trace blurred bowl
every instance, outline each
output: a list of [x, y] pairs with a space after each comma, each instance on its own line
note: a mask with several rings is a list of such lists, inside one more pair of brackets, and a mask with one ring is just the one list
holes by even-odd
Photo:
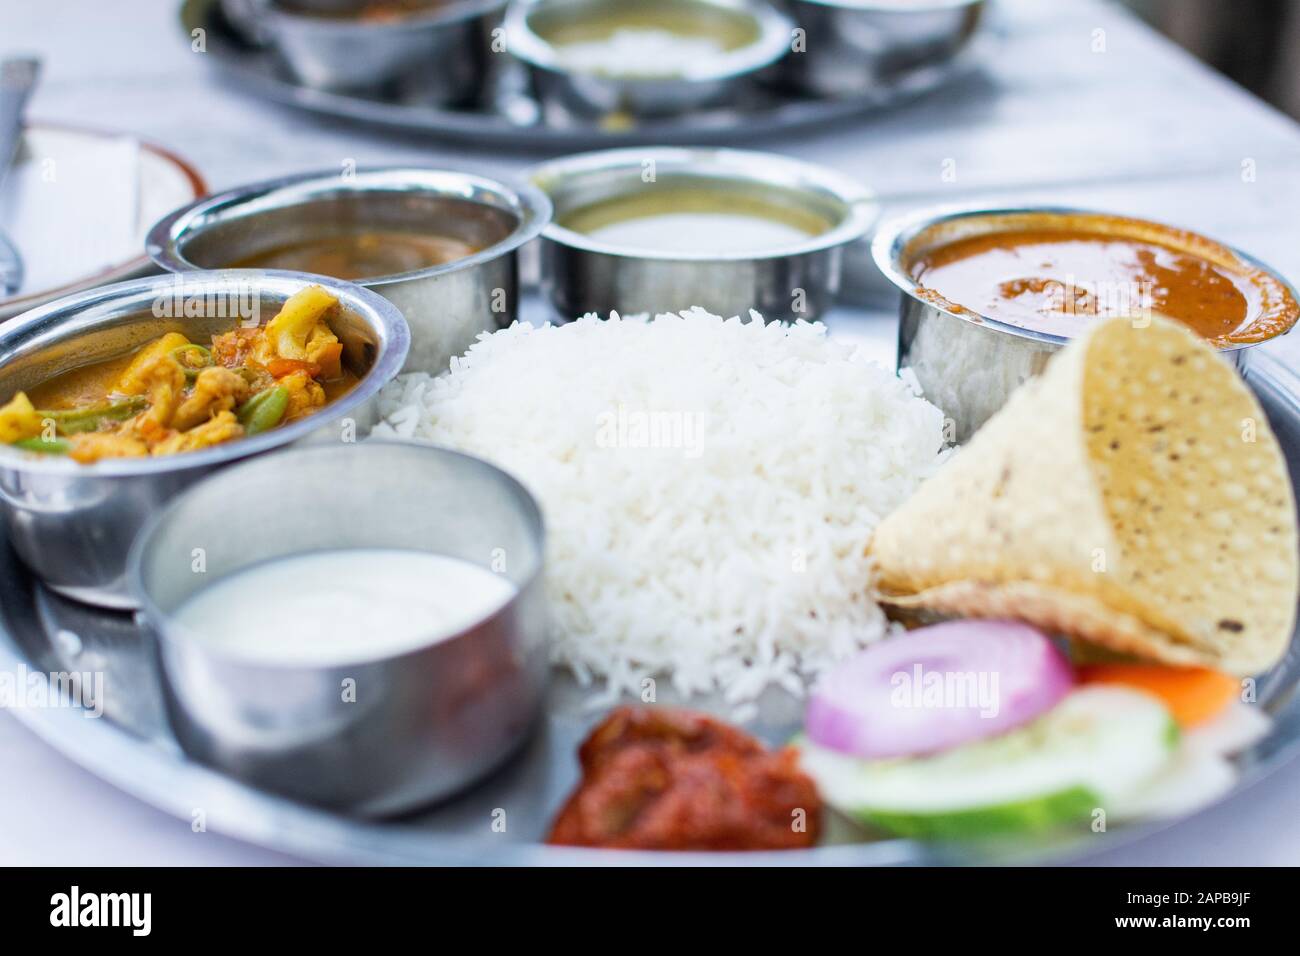
[[507, 326], [516, 319], [518, 304], [518, 249], [541, 233], [552, 212], [546, 196], [531, 185], [512, 186], [473, 174], [418, 168], [396, 167], [357, 170], [349, 176], [334, 172], [304, 174], [238, 187], [181, 208], [154, 225], [146, 246], [155, 263], [173, 273], [227, 267], [288, 244], [333, 235], [354, 235], [360, 231], [385, 229], [453, 238], [482, 248], [469, 256], [415, 271], [356, 279], [357, 283], [386, 297], [400, 309], [411, 329], [410, 370], [439, 372], [474, 342], [479, 333]]
[[476, 98], [481, 91], [489, 48], [486, 30], [489, 18], [503, 10], [506, 0], [450, 0], [425, 10], [388, 18], [361, 17], [326, 7], [313, 10], [305, 0], [289, 5], [281, 0], [258, 0], [263, 8], [252, 16], [254, 33], [272, 47], [297, 81], [305, 86], [333, 92], [376, 93], [398, 81], [414, 85], [423, 101], [443, 105], [463, 104]]
[[219, 0], [219, 8], [226, 21], [238, 36], [247, 43], [257, 46], [263, 45], [265, 41], [262, 24], [266, 9], [272, 0]]
[[[759, 72], [770, 67], [789, 52], [794, 25], [765, 0], [666, 0], [651, 4], [628, 0], [515, 0], [506, 15], [505, 32], [507, 50], [529, 67], [535, 93], [542, 104], [587, 115], [645, 117], [680, 114], [733, 98], [750, 85]], [[584, 66], [567, 47], [614, 43], [643, 31], [673, 35], [677, 42], [644, 52], [642, 62], [632, 59], [633, 47], [608, 46], [610, 63]], [[712, 41], [724, 52], [687, 58], [675, 64], [668, 59], [673, 47], [697, 38]]]
[[[298, 450], [266, 457], [223, 472], [189, 489], [149, 524], [131, 554], [131, 586], [156, 637], [166, 710], [178, 740], [189, 756], [253, 785], [336, 810], [374, 816], [404, 812], [451, 795], [488, 773], [518, 749], [539, 717], [548, 677], [545, 607], [542, 591], [543, 529], [537, 505], [517, 481], [485, 462], [442, 449], [412, 444], [369, 442]], [[357, 654], [348, 662], [304, 663], [251, 658], [198, 640], [172, 614], [206, 583], [275, 559], [327, 549], [393, 548], [445, 555], [487, 567], [495, 548], [510, 556], [503, 573], [517, 589], [504, 605], [451, 636], [433, 632], [426, 644], [397, 652]], [[206, 566], [203, 574], [192, 572], [194, 542], [203, 542]], [[339, 691], [349, 680], [357, 692], [352, 700]]]
[[163, 457], [107, 459], [87, 466], [60, 456], [38, 455], [0, 445], [0, 513], [13, 549], [48, 586], [74, 599], [105, 607], [133, 607], [126, 585], [126, 561], [133, 540], [146, 519], [177, 493], [217, 469], [232, 462], [308, 439], [340, 440], [339, 421], [348, 419], [362, 436], [377, 419], [377, 392], [395, 376], [407, 354], [408, 331], [397, 309], [381, 297], [347, 283], [294, 273], [231, 269], [224, 272], [152, 277], [102, 287], [56, 300], [6, 323], [0, 331], [0, 403], [67, 370], [126, 354], [168, 331], [179, 331], [194, 340], [231, 329], [249, 307], [269, 319], [290, 296], [311, 284], [319, 284], [340, 300], [340, 308], [330, 324], [344, 345], [344, 363], [361, 378], [355, 388], [307, 417], [271, 431], [197, 451]]
[[[655, 148], [611, 150], [563, 158], [532, 168], [528, 177], [552, 198], [557, 219], [542, 232], [542, 290], [559, 316], [567, 320], [589, 313], [656, 314], [700, 306], [720, 316], [745, 315], [753, 308], [769, 319], [815, 319], [832, 306], [840, 286], [843, 248], [865, 236], [879, 210], [869, 190], [835, 171], [774, 154], [724, 149]], [[676, 190], [703, 191], [739, 204], [739, 208], [783, 210], [824, 223], [824, 231], [762, 247], [722, 248], [688, 251], [669, 241], [657, 249], [618, 243], [580, 232], [565, 224], [575, 213], [612, 200], [653, 196], [656, 189], [674, 197]], [[662, 213], [674, 213], [670, 204]]]
[[848, 97], [862, 95], [909, 72], [945, 64], [961, 52], [975, 35], [983, 18], [988, 0], [786, 0], [786, 8], [802, 32], [804, 46], [782, 61], [778, 76], [784, 84], [820, 97]]

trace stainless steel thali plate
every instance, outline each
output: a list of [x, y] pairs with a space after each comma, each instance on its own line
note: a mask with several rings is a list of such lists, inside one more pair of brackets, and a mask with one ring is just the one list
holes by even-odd
[[[575, 748], [604, 710], [587, 710], [582, 691], [566, 678], [555, 681], [545, 723], [520, 756], [476, 788], [446, 804], [394, 821], [375, 823], [327, 813], [262, 793], [192, 762], [182, 754], [163, 717], [153, 642], [127, 614], [92, 610], [47, 591], [33, 580], [4, 540], [0, 538], [0, 669], [37, 679], [52, 672], [103, 672], [103, 716], [94, 720], [75, 707], [18, 708], [12, 712], [48, 744], [96, 775], [149, 804], [188, 821], [200, 810], [210, 830], [319, 862], [367, 864], [638, 865], [887, 865], [941, 863], [1049, 862], [1081, 857], [1153, 834], [1170, 823], [1118, 827], [1106, 834], [1080, 833], [1010, 842], [922, 843], [895, 839], [849, 843], [856, 835], [831, 827], [831, 843], [812, 850], [737, 854], [623, 852], [549, 847], [541, 843], [551, 818], [578, 778]], [[1240, 771], [1235, 794], [1291, 758], [1300, 746], [1300, 703], [1292, 699], [1300, 674], [1300, 642], [1294, 638], [1286, 659], [1258, 681], [1258, 701], [1276, 719], [1273, 733], [1234, 759]], [[1245, 376], [1263, 404], [1285, 452], [1293, 481], [1300, 481], [1300, 377], [1264, 350], [1254, 354]], [[840, 308], [825, 319], [835, 337], [859, 344], [884, 363], [892, 362], [895, 317]], [[796, 729], [799, 708], [791, 700], [764, 707], [749, 729], [775, 744]], [[544, 306], [534, 297], [524, 311], [528, 319], [546, 318]], [[708, 702], [692, 701], [692, 705], [709, 710]]]
[[506, 145], [523, 149], [580, 148], [651, 143], [671, 145], [704, 143], [718, 145], [800, 128], [809, 128], [897, 106], [941, 87], [970, 72], [988, 58], [997, 27], [987, 28], [951, 60], [902, 74], [861, 95], [834, 99], [766, 90], [754, 92], [746, 102], [637, 125], [602, 125], [599, 121], [546, 110], [528, 93], [524, 68], [505, 55], [493, 56], [482, 103], [475, 108], [451, 109], [422, 101], [419, 89], [395, 89], [390, 100], [309, 88], [291, 80], [270, 51], [243, 43], [220, 15], [218, 0], [184, 0], [180, 18], [186, 33], [204, 30], [207, 60], [220, 78], [255, 97], [322, 115], [371, 126], [485, 145]]

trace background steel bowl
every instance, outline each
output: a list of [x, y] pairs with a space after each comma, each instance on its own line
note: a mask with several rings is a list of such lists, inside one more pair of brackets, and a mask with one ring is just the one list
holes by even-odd
[[303, 85], [327, 91], [380, 93], [397, 83], [417, 92], [420, 100], [441, 105], [458, 105], [474, 100], [481, 91], [489, 51], [489, 21], [505, 7], [506, 0], [453, 0], [423, 12], [382, 20], [304, 12], [273, 0], [259, 0], [261, 8], [251, 16], [255, 35], [272, 47], [291, 74]]
[[[789, 53], [794, 25], [766, 0], [663, 0], [652, 5], [632, 0], [515, 0], [505, 18], [506, 49], [529, 67], [535, 95], [545, 108], [573, 111], [581, 115], [641, 117], [659, 117], [684, 113], [736, 97], [763, 71]], [[702, 63], [687, 76], [655, 77], [628, 77], [585, 71], [565, 61], [564, 54], [546, 38], [564, 29], [580, 29], [583, 21], [622, 10], [653, 13], [657, 17], [675, 15], [716, 24], [742, 38], [738, 47], [711, 63]]]
[[551, 217], [551, 203], [541, 191], [529, 185], [511, 186], [473, 174], [421, 168], [400, 167], [357, 170], [349, 176], [334, 172], [305, 174], [252, 184], [206, 198], [176, 211], [153, 226], [146, 247], [155, 263], [173, 273], [228, 266], [277, 247], [321, 236], [383, 229], [449, 236], [485, 247], [468, 257], [418, 271], [361, 280], [357, 283], [386, 297], [400, 309], [412, 331], [407, 369], [434, 372], [445, 370], [451, 357], [463, 353], [482, 332], [508, 326], [516, 319], [518, 306], [518, 249], [540, 233]]
[[[241, 303], [251, 304], [267, 320], [286, 299], [309, 284], [320, 284], [338, 298], [342, 307], [330, 322], [344, 345], [344, 363], [361, 377], [354, 389], [312, 415], [270, 432], [193, 452], [157, 458], [112, 459], [86, 466], [59, 456], [42, 456], [0, 446], [0, 514], [18, 556], [49, 586], [70, 597], [104, 607], [133, 607], [126, 585], [126, 557], [137, 532], [148, 516], [181, 490], [225, 464], [311, 438], [336, 441], [351, 434], [364, 435], [377, 418], [376, 393], [399, 371], [408, 349], [408, 331], [398, 311], [385, 299], [349, 284], [295, 273], [247, 270], [177, 276], [158, 276], [111, 285], [60, 299], [20, 316], [0, 328], [0, 403], [69, 369], [129, 353], [167, 331], [180, 331], [195, 340], [230, 329], [244, 317]], [[197, 303], [188, 311], [180, 303]], [[351, 423], [345, 435], [340, 423]]]
[[[720, 149], [657, 148], [601, 151], [561, 159], [532, 168], [528, 176], [552, 198], [557, 219], [542, 232], [542, 289], [560, 318], [567, 320], [589, 313], [655, 314], [700, 306], [722, 316], [745, 315], [754, 308], [770, 319], [815, 319], [832, 305], [840, 285], [843, 246], [862, 238], [875, 220], [878, 206], [868, 189], [832, 170], [774, 154]], [[564, 216], [593, 203], [667, 185], [701, 186], [732, 191], [822, 215], [832, 227], [804, 241], [763, 251], [686, 253], [666, 249], [660, 252], [611, 245], [563, 226]], [[653, 183], [644, 179], [647, 168], [654, 169]]]
[[217, 0], [222, 16], [242, 41], [255, 46], [261, 46], [265, 40], [263, 33], [262, 21], [266, 7], [270, 4], [271, 0]]
[[988, 0], [786, 0], [785, 7], [802, 32], [803, 45], [782, 61], [776, 76], [783, 84], [817, 96], [848, 97], [868, 94], [905, 74], [944, 65], [964, 49], [978, 31]]
[[[926, 250], [966, 237], [1024, 227], [1024, 215], [1111, 215], [1072, 207], [1024, 207], [990, 208], [948, 206], [911, 213], [890, 220], [879, 226], [872, 244], [873, 260], [887, 279], [901, 291], [900, 318], [897, 358], [899, 372], [906, 368], [914, 372], [928, 399], [942, 409], [955, 425], [955, 441], [964, 442], [1001, 407], [1020, 385], [1041, 372], [1052, 355], [1070, 342], [1067, 337], [1026, 329], [971, 312], [953, 312], [918, 293], [919, 283], [911, 276], [911, 262]], [[1249, 348], [1258, 343], [1239, 343], [1219, 350], [1225, 359], [1239, 369], [1244, 368]], [[1296, 296], [1295, 289], [1275, 271], [1246, 254], [1226, 246], [1242, 263], [1270, 273]]]
[[[257, 786], [340, 811], [383, 816], [406, 811], [459, 791], [504, 761], [521, 745], [540, 715], [548, 676], [545, 606], [542, 592], [543, 530], [538, 506], [522, 486], [492, 465], [454, 452], [415, 444], [367, 442], [358, 445], [309, 448], [259, 459], [216, 475], [179, 496], [142, 534], [132, 554], [132, 583], [146, 620], [157, 635], [165, 704], [177, 738], [190, 756]], [[294, 554], [341, 548], [401, 548], [452, 556], [487, 567], [502, 553], [505, 566], [494, 566], [518, 588], [509, 603], [461, 633], [407, 652], [329, 665], [258, 662], [196, 640], [172, 619], [172, 613], [206, 583], [255, 564]], [[193, 573], [191, 551], [203, 546], [207, 570]], [[340, 689], [353, 680], [354, 700], [345, 700]]]

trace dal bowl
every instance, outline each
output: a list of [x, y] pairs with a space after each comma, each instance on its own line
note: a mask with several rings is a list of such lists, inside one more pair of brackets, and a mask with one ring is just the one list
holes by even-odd
[[508, 12], [505, 29], [507, 50], [529, 68], [535, 93], [545, 108], [606, 117], [612, 123], [680, 114], [736, 98], [762, 73], [790, 51], [793, 24], [765, 0], [665, 0], [651, 4], [630, 0], [515, 0]]
[[865, 236], [878, 211], [870, 191], [835, 171], [774, 154], [720, 149], [661, 148], [613, 150], [567, 157], [533, 168], [529, 176], [552, 200], [557, 216], [542, 234], [542, 288], [558, 315], [566, 320], [588, 313], [654, 314], [700, 306], [720, 316], [747, 315], [752, 308], [770, 319], [815, 319], [831, 306], [840, 287], [843, 247]]
[[[1089, 241], [1144, 244], [1147, 253], [1209, 264], [1221, 275], [1207, 274], [1210, 283], [1221, 285], [1225, 277], [1238, 277], [1248, 300], [1250, 287], [1258, 289], [1258, 301], [1248, 301], [1241, 340], [1215, 342], [1222, 356], [1240, 369], [1246, 362], [1248, 348], [1288, 332], [1300, 314], [1295, 288], [1273, 270], [1248, 255], [1200, 235], [1154, 222], [1069, 207], [946, 208], [901, 216], [883, 224], [874, 237], [872, 251], [877, 268], [901, 291], [898, 367], [912, 369], [928, 397], [954, 420], [956, 441], [965, 441], [1006, 402], [1019, 385], [1042, 371], [1050, 357], [1071, 340], [1062, 322], [1087, 322], [1095, 310], [1132, 316], [1137, 323], [1156, 311], [1150, 296], [1165, 294], [1166, 288], [1148, 289], [1114, 279], [1113, 262], [1083, 259], [1071, 274], [1049, 279], [1039, 291], [1030, 285], [1041, 280], [1020, 272], [1048, 271], [1015, 263], [1010, 273], [1005, 263], [991, 262], [972, 271], [992, 283], [1002, 276], [1009, 291], [1029, 301], [1039, 293], [1060, 297], [1061, 306], [1044, 312], [1042, 322], [991, 315], [997, 302], [956, 302], [938, 290], [939, 278], [917, 279], [918, 267], [924, 260], [941, 261], [943, 249], [994, 247], [1027, 235], [1059, 243], [1061, 235], [1080, 236]], [[1163, 282], [1171, 280], [1175, 259], [1160, 259], [1146, 267]], [[1165, 307], [1165, 313], [1183, 321], [1178, 308]]]
[[327, 289], [341, 304], [330, 324], [344, 345], [343, 363], [360, 378], [350, 391], [308, 416], [275, 429], [192, 452], [157, 457], [106, 459], [92, 464], [0, 446], [0, 511], [10, 543], [24, 562], [51, 588], [72, 598], [103, 607], [127, 608], [135, 605], [126, 585], [127, 554], [144, 521], [181, 490], [229, 463], [309, 439], [338, 441], [351, 431], [363, 436], [377, 418], [377, 392], [395, 375], [406, 357], [409, 331], [395, 307], [380, 296], [344, 282], [285, 272], [234, 270], [224, 272], [152, 277], [107, 286], [59, 299], [10, 321], [0, 331], [0, 403], [74, 368], [130, 353], [166, 332], [178, 331], [199, 342], [204, 335], [227, 331], [243, 318], [258, 314], [268, 320], [291, 295], [314, 283]]
[[147, 240], [148, 253], [159, 266], [176, 273], [235, 266], [270, 267], [292, 263], [295, 269], [353, 281], [389, 299], [405, 317], [411, 332], [410, 369], [440, 370], [472, 344], [479, 333], [510, 325], [518, 315], [518, 249], [542, 232], [552, 213], [547, 197], [531, 185], [513, 186], [467, 173], [408, 167], [394, 167], [299, 175], [253, 184], [214, 195], [173, 212], [154, 226]]

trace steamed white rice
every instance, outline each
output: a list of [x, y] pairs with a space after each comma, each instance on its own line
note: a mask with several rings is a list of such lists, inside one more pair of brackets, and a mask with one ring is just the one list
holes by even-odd
[[556, 660], [585, 681], [603, 680], [609, 699], [626, 692], [644, 696], [648, 680], [669, 677], [680, 694], [720, 692], [733, 706], [753, 701], [770, 684], [801, 694], [807, 678], [886, 633], [889, 624], [869, 593], [871, 570], [863, 550], [874, 527], [936, 467], [943, 443], [943, 416], [908, 384], [828, 336], [821, 324], [727, 320], [698, 310], [648, 320], [589, 317], [560, 327], [519, 325], [483, 337], [441, 377], [403, 375], [382, 393], [382, 436], [429, 440], [489, 459], [517, 476], [541, 501], [548, 529], [547, 580]]

